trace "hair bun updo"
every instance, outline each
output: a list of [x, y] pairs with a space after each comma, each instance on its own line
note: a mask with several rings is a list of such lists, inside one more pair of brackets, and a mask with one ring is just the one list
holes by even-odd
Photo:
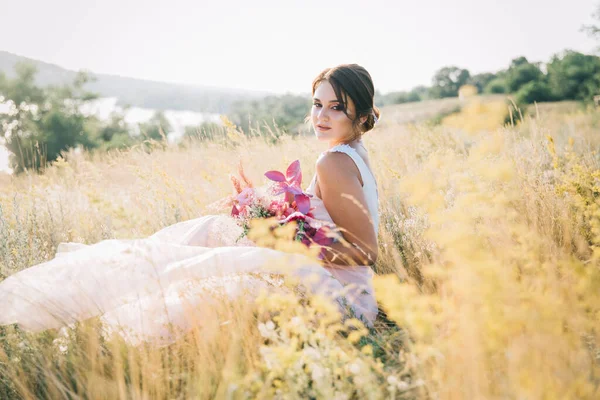
[[373, 129], [377, 123], [379, 119], [381, 114], [379, 108], [375, 106], [373, 106], [372, 112], [367, 115], [367, 119], [366, 120], [363, 124], [363, 130], [362, 134], [363, 134]]

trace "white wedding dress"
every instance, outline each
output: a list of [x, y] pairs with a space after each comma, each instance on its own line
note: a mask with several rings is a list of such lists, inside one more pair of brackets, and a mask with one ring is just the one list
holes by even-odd
[[[0, 282], [0, 325], [18, 324], [25, 329], [35, 331], [62, 326], [98, 315], [109, 329], [115, 329], [133, 340], [140, 339], [170, 338], [173, 326], [185, 330], [190, 327], [189, 308], [210, 318], [209, 308], [220, 297], [212, 295], [218, 292], [232, 298], [240, 295], [249, 296], [257, 294], [260, 288], [272, 289], [277, 286], [271, 278], [293, 276], [298, 278], [306, 290], [330, 296], [341, 304], [349, 304], [356, 315], [371, 327], [378, 311], [372, 284], [373, 270], [368, 266], [328, 268], [300, 254], [291, 254], [257, 246], [247, 238], [235, 242], [242, 230], [229, 215], [207, 215], [202, 217], [169, 226], [146, 238], [126, 240], [106, 240], [90, 245], [78, 243], [60, 243], [54, 259], [23, 270]], [[378, 228], [378, 196], [375, 178], [364, 161], [353, 148], [347, 145], [340, 145], [327, 150], [345, 153], [353, 159], [361, 174], [369, 211], [376, 233]], [[333, 222], [322, 202], [314, 193], [316, 174], [306, 191], [313, 195], [311, 202], [316, 219]], [[338, 294], [348, 284], [343, 296]]]

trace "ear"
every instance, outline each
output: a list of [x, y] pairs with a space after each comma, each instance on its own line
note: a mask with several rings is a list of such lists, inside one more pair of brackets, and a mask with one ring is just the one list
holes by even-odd
[[361, 124], [364, 124], [367, 120], [368, 117], [366, 115], [361, 117], [360, 116], [360, 120]]

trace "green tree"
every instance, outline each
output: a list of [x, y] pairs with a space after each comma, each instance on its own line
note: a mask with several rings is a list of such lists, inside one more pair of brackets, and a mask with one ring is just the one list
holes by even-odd
[[587, 55], [574, 51], [568, 50], [560, 54], [554, 55], [551, 60], [547, 65], [547, 71], [549, 86], [555, 98], [561, 100], [575, 100], [590, 101], [594, 95], [600, 94], [600, 57], [591, 55]]
[[483, 91], [484, 93], [493, 94], [497, 94], [506, 93], [507, 91], [507, 86], [505, 80], [497, 77], [489, 82], [488, 82]]
[[497, 78], [495, 74], [491, 73], [482, 73], [471, 76], [471, 77], [468, 82], [469, 83], [477, 87], [479, 93], [483, 93], [485, 89], [489, 83]]
[[380, 95], [379, 97], [375, 99], [375, 104], [379, 107], [395, 104], [401, 104], [403, 103], [419, 101], [421, 99], [412, 92], [400, 91], [390, 92], [384, 95]]
[[536, 102], [541, 102], [552, 101], [554, 98], [551, 90], [549, 86], [546, 82], [542, 81], [531, 81], [526, 84], [520, 88], [516, 95], [516, 104], [530, 104]]
[[142, 138], [155, 140], [160, 142], [167, 138], [168, 133], [172, 131], [172, 127], [170, 123], [162, 111], [156, 111], [150, 120], [139, 125], [141, 135]]
[[9, 108], [9, 113], [0, 114], [0, 123], [2, 127], [0, 134], [5, 139], [5, 146], [10, 151], [9, 162], [14, 172], [18, 173], [28, 170], [38, 170], [45, 167], [46, 163], [56, 160], [64, 150], [80, 145], [86, 148], [93, 148], [98, 144], [91, 139], [89, 121], [92, 117], [85, 116], [81, 111], [83, 105], [96, 96], [84, 90], [84, 86], [89, 80], [89, 75], [80, 72], [71, 85], [43, 88], [36, 86], [35, 81], [36, 69], [33, 65], [20, 63], [15, 66], [16, 77], [12, 79], [2, 79], [0, 94]]
[[247, 134], [253, 134], [257, 127], [264, 127], [265, 125], [271, 128], [277, 127], [281, 130], [293, 134], [299, 134], [302, 128], [304, 119], [309, 113], [312, 102], [309, 97], [288, 94], [280, 96], [268, 96], [259, 100], [245, 100], [236, 102], [232, 106], [232, 110], [227, 114], [231, 121], [241, 128]]
[[133, 146], [136, 142], [135, 138], [131, 135], [131, 131], [130, 127], [125, 120], [124, 114], [116, 111], [113, 111], [106, 122], [95, 120], [96, 124], [93, 130], [94, 134], [93, 135], [94, 139], [98, 144], [98, 150], [107, 151], [113, 149], [123, 149]]
[[400, 104], [412, 102], [418, 102], [427, 99], [429, 88], [422, 86], [418, 86], [409, 91], [397, 91], [391, 92], [384, 94], [380, 94], [377, 90], [375, 97], [375, 106], [382, 107], [387, 105], [396, 104]]
[[506, 74], [506, 82], [508, 91], [515, 94], [521, 87], [530, 82], [535, 81], [541, 81], [544, 79], [544, 75], [539, 66], [539, 63], [530, 63], [526, 57], [520, 57], [512, 60]]
[[414, 101], [420, 101], [427, 100], [429, 97], [429, 93], [430, 89], [424, 85], [420, 85], [415, 87], [409, 92], [409, 96], [417, 100]]
[[439, 98], [454, 97], [458, 96], [458, 92], [459, 88], [468, 82], [470, 78], [470, 74], [468, 70], [459, 68], [455, 66], [448, 66], [450, 67], [445, 67], [437, 71], [433, 78], [430, 93], [432, 98]]

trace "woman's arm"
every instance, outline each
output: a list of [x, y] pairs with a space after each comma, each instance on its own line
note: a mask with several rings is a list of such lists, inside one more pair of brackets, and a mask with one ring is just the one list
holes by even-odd
[[345, 153], [335, 152], [328, 152], [318, 161], [316, 166], [318, 187], [324, 204], [333, 221], [341, 231], [343, 238], [340, 242], [335, 243], [326, 251], [324, 261], [342, 265], [369, 265], [375, 262], [378, 254], [377, 237], [371, 220], [363, 190], [359, 178], [360, 173], [354, 161]]

